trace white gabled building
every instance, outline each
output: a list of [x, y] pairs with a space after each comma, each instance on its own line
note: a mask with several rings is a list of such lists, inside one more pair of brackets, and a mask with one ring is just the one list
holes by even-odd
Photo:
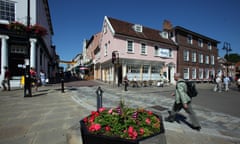
[[[47, 77], [52, 77], [53, 71], [56, 71], [58, 66], [57, 61], [57, 57], [55, 48], [52, 44], [53, 29], [51, 19], [49, 7], [48, 0], [0, 0], [0, 47], [1, 51], [0, 68], [0, 82], [4, 76], [4, 67], [7, 66], [11, 72], [12, 77], [15, 81], [19, 82], [20, 76], [24, 75], [24, 71], [25, 59], [29, 59], [30, 67], [34, 67], [38, 73], [42, 70], [47, 74]], [[12, 86], [17, 85], [11, 80]]]

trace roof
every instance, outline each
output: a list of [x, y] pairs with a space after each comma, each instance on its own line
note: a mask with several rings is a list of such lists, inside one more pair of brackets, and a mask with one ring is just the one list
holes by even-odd
[[220, 42], [214, 39], [208, 37], [200, 34], [187, 29], [180, 26], [178, 26], [174, 27], [175, 32], [177, 30], [178, 30], [189, 33], [190, 34], [197, 36], [201, 38], [206, 39], [217, 43], [221, 43]]
[[148, 40], [152, 41], [165, 43], [175, 45], [175, 44], [172, 40], [168, 39], [162, 38], [160, 34], [161, 32], [161, 31], [150, 28], [143, 26], [142, 27], [142, 32], [136, 32], [133, 27], [134, 27], [135, 24], [120, 20], [114, 18], [108, 17], [108, 19], [116, 34], [132, 37], [138, 38], [146, 40]]

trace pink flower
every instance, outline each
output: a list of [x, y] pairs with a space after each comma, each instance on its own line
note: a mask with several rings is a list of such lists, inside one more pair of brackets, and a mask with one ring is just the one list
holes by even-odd
[[99, 111], [100, 113], [104, 111], [106, 109], [102, 107], [103, 108], [99, 108]]
[[130, 138], [135, 139], [136, 139], [138, 135], [136, 131], [135, 129], [134, 131], [134, 129], [131, 125], [128, 129], [128, 134]]
[[111, 130], [110, 126], [106, 126], [105, 129], [106, 131], [110, 131]]
[[107, 112], [110, 114], [112, 114], [113, 110], [112, 108]]
[[92, 125], [90, 125], [89, 130], [91, 132], [97, 131], [101, 129], [101, 125], [99, 124], [92, 123]]
[[144, 129], [142, 128], [139, 129], [140, 135], [143, 135], [144, 133]]
[[148, 118], [146, 118], [145, 122], [149, 125], [151, 122], [152, 121]]
[[151, 115], [153, 114], [152, 111], [147, 111], [148, 114]]

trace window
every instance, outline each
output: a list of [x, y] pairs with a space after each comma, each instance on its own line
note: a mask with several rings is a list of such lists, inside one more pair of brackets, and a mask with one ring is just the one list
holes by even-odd
[[198, 45], [199, 47], [203, 47], [203, 40], [202, 39], [198, 39]]
[[199, 54], [199, 63], [203, 63], [203, 54]]
[[211, 42], [208, 42], [208, 49], [211, 50], [212, 48]]
[[184, 50], [183, 53], [184, 57], [184, 61], [189, 61], [189, 50]]
[[192, 52], [192, 62], [196, 62], [197, 58], [197, 53], [196, 52]]
[[140, 73], [140, 66], [138, 65], [127, 65], [127, 73]]
[[158, 56], [158, 46], [153, 47], [155, 48], [155, 56]]
[[196, 79], [197, 77], [197, 73], [196, 68], [192, 68], [192, 79]]
[[183, 73], [183, 78], [185, 79], [189, 79], [189, 68], [184, 68]]
[[208, 64], [209, 64], [209, 56], [207, 54], [205, 57], [205, 63]]
[[199, 79], [203, 79], [203, 72], [204, 72], [202, 68], [200, 68], [199, 71]]
[[213, 54], [211, 57], [211, 64], [214, 65], [215, 65], [215, 58]]
[[127, 52], [133, 53], [133, 41], [128, 40], [127, 43]]
[[11, 22], [15, 21], [15, 3], [12, 1], [0, 0], [0, 19], [5, 20], [7, 20]]
[[107, 24], [105, 22], [103, 30], [104, 35], [106, 32], [107, 34]]
[[135, 24], [134, 26], [134, 30], [137, 32], [142, 32], [142, 25], [139, 24]]
[[154, 66], [152, 66], [151, 69], [151, 73], [160, 73], [160, 67]]
[[141, 46], [141, 54], [147, 54], [146, 48], [146, 44], [142, 43]]
[[189, 35], [187, 37], [187, 42], [188, 44], [192, 44], [192, 37], [193, 36]]
[[107, 43], [105, 43], [104, 48], [104, 56], [108, 56], [107, 55], [108, 46]]
[[208, 79], [209, 79], [209, 71], [210, 73], [209, 69], [205, 69], [205, 78]]
[[143, 73], [148, 73], [149, 66], [147, 65], [143, 65]]

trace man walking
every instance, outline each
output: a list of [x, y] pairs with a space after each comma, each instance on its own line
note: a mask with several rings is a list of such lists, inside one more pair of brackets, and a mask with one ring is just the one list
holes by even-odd
[[[4, 89], [2, 90], [6, 91], [6, 90], [10, 91], [10, 76], [11, 78], [10, 74], [11, 76], [9, 69], [8, 71], [8, 67], [4, 67], [5, 71], [4, 76], [4, 78], [2, 82], [2, 85]], [[7, 84], [7, 88], [6, 85], [5, 84]]]
[[174, 79], [177, 81], [175, 93], [172, 94], [172, 96], [175, 96], [175, 102], [173, 106], [172, 111], [168, 114], [170, 114], [165, 120], [169, 122], [174, 122], [177, 112], [178, 112], [183, 108], [188, 114], [190, 119], [192, 123], [192, 128], [196, 130], [200, 131], [201, 127], [197, 118], [194, 111], [193, 111], [191, 103], [191, 99], [187, 94], [187, 87], [185, 82], [181, 77], [180, 73], [175, 73], [174, 75]]

